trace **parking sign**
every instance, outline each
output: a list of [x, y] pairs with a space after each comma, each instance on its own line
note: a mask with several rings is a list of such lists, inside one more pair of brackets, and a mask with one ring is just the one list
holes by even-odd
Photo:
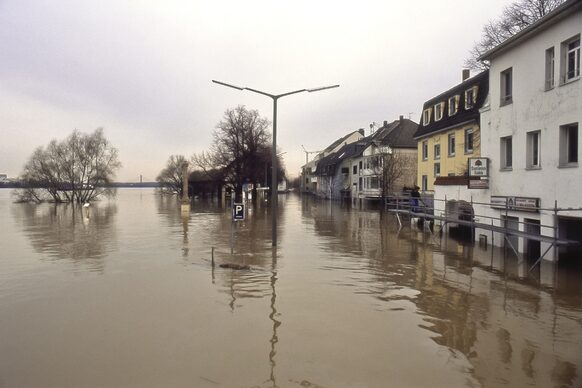
[[235, 203], [233, 206], [233, 220], [237, 221], [242, 220], [244, 220], [245, 214], [245, 208], [243, 203]]

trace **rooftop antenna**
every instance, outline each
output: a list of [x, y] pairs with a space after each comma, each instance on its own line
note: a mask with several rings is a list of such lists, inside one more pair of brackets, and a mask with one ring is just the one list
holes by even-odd
[[409, 112], [408, 115], [408, 119], [411, 120], [412, 118], [412, 114], [413, 116], [414, 112]]
[[305, 153], [306, 159], [306, 165], [308, 162], [308, 155], [311, 154], [318, 154], [322, 152], [323, 151], [307, 151], [303, 145], [301, 145], [302, 148]]
[[377, 125], [378, 124], [374, 121], [375, 122], [370, 123], [369, 128], [370, 126], [370, 135], [373, 135], [375, 132], [375, 128]]

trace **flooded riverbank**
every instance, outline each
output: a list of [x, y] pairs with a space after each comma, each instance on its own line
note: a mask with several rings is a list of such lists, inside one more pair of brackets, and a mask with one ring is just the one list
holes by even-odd
[[[395, 219], [378, 211], [350, 210], [329, 202], [319, 202], [290, 195], [279, 198], [279, 247], [271, 249], [270, 210], [262, 205], [251, 209], [246, 220], [236, 225], [232, 256], [230, 212], [216, 202], [194, 201], [189, 217], [182, 217], [176, 198], [158, 196], [154, 190], [125, 189], [114, 199], [95, 203], [88, 214], [68, 206], [11, 204], [8, 191], [0, 191], [1, 230], [0, 293], [0, 387], [117, 387], [121, 386], [216, 387], [320, 387], [581, 386], [582, 378], [582, 296], [580, 272], [543, 267], [530, 275], [519, 262], [498, 250], [484, 249], [406, 227], [399, 231]], [[243, 271], [220, 268], [217, 264], [229, 262], [248, 264], [252, 269]], [[216, 267], [211, 265], [211, 247], [215, 247]]]

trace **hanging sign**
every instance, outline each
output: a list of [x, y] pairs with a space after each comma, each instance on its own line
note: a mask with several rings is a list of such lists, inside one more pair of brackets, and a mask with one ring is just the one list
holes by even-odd
[[489, 177], [489, 158], [481, 157], [472, 157], [468, 159], [468, 175], [471, 177]]

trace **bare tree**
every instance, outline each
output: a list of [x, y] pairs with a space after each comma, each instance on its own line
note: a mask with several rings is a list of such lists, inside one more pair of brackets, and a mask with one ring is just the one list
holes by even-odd
[[217, 125], [213, 135], [213, 142], [210, 150], [194, 156], [193, 161], [196, 166], [212, 177], [216, 174], [220, 174], [225, 183], [232, 185], [238, 198], [242, 190], [242, 185], [246, 182], [255, 184], [264, 181], [265, 171], [269, 172], [271, 153], [270, 146], [271, 136], [267, 130], [269, 125], [268, 120], [260, 116], [258, 110], [249, 110], [241, 105], [233, 109], [228, 109], [225, 113], [223, 118]]
[[378, 182], [382, 197], [385, 197], [393, 193], [402, 188], [403, 184], [403, 178], [411, 173], [414, 174], [416, 169], [415, 161], [413, 156], [393, 151], [390, 153], [385, 153], [378, 155], [372, 159], [372, 169], [378, 177], [379, 182]]
[[505, 8], [498, 19], [490, 21], [484, 25], [481, 38], [473, 47], [470, 51], [470, 56], [465, 62], [466, 67], [477, 70], [483, 70], [488, 68], [490, 64], [479, 61], [479, 57], [483, 54], [538, 20], [562, 4], [566, 0], [518, 0]]
[[103, 131], [100, 127], [91, 134], [84, 134], [76, 130], [63, 141], [59, 142], [52, 140], [46, 148], [40, 147], [35, 150], [24, 167], [21, 181], [24, 182], [23, 189], [19, 194], [20, 200], [25, 201], [40, 201], [48, 199], [58, 202], [70, 202], [83, 203], [91, 201], [102, 195], [113, 195], [114, 191], [110, 185], [116, 171], [121, 165], [118, 159], [118, 152], [103, 135]]
[[188, 162], [183, 155], [171, 155], [168, 160], [165, 167], [161, 171], [155, 180], [160, 184], [163, 193], [167, 193], [171, 194], [178, 193], [181, 197], [183, 193], [183, 183], [184, 169], [188, 169]]

